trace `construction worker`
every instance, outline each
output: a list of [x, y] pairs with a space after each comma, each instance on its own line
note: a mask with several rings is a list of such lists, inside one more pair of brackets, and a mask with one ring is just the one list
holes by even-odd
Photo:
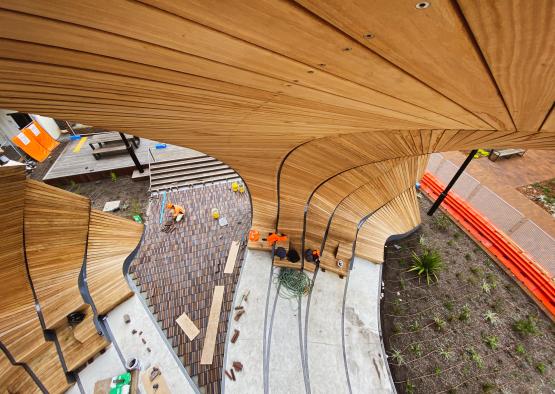
[[177, 222], [181, 221], [184, 215], [185, 211], [183, 207], [179, 205], [171, 204], [173, 203], [169, 203], [165, 206], [172, 211], [172, 216], [176, 223]]

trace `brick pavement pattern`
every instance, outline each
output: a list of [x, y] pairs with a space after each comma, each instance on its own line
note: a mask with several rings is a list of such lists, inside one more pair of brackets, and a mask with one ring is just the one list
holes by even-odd
[[[147, 301], [162, 328], [193, 380], [197, 381], [200, 391], [208, 393], [219, 393], [227, 327], [235, 290], [244, 257], [246, 238], [251, 222], [251, 208], [248, 194], [233, 193], [229, 183], [199, 187], [168, 193], [165, 201], [184, 206], [186, 212], [183, 220], [176, 224], [176, 230], [169, 234], [160, 231], [171, 216], [170, 212], [165, 210], [163, 224], [159, 224], [162, 195], [153, 196], [148, 208], [144, 238], [139, 254], [130, 267], [130, 273], [135, 274], [137, 283], [142, 292], [146, 292]], [[225, 291], [212, 365], [199, 365], [207, 326], [213, 290], [215, 285], [225, 285]], [[174, 320], [185, 312], [200, 330], [200, 334], [191, 342]], [[224, 269], [229, 249], [233, 240], [241, 241], [241, 246], [233, 274], [224, 275]], [[211, 216], [211, 208], [218, 208], [222, 217], [226, 217], [229, 224], [223, 228]]]

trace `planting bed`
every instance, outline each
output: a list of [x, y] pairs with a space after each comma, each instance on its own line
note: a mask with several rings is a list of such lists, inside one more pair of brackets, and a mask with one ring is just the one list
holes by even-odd
[[[384, 294], [381, 305], [383, 337], [393, 378], [400, 393], [432, 393], [449, 392], [470, 393], [493, 392], [516, 393], [552, 393], [555, 388], [555, 325], [502, 269], [447, 217], [438, 210], [432, 219], [425, 214], [431, 204], [424, 196], [421, 200], [422, 228], [406, 239], [388, 244], [383, 272]], [[439, 252], [443, 265], [436, 280], [428, 285], [425, 276], [421, 278], [414, 272], [408, 272], [413, 262], [413, 251], [420, 257], [426, 250]]]

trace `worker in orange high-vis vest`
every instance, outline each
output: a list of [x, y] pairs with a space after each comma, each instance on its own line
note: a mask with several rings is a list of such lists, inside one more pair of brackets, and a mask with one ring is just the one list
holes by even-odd
[[181, 221], [183, 217], [185, 212], [184, 207], [170, 203], [168, 203], [166, 207], [172, 211], [172, 215], [173, 219], [177, 222]]

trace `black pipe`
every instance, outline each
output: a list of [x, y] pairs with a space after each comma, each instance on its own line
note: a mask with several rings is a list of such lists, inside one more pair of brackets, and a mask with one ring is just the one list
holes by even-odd
[[141, 164], [136, 156], [133, 148], [125, 136], [123, 132], [119, 132], [121, 138], [125, 145], [127, 150], [133, 161], [137, 169], [140, 173], [143, 173], [144, 171]]
[[477, 152], [477, 150], [472, 150], [444, 190], [443, 190], [427, 213], [428, 216], [432, 216], [437, 209], [441, 204], [447, 195], [450, 190], [454, 185], [460, 176], [462, 174]]

